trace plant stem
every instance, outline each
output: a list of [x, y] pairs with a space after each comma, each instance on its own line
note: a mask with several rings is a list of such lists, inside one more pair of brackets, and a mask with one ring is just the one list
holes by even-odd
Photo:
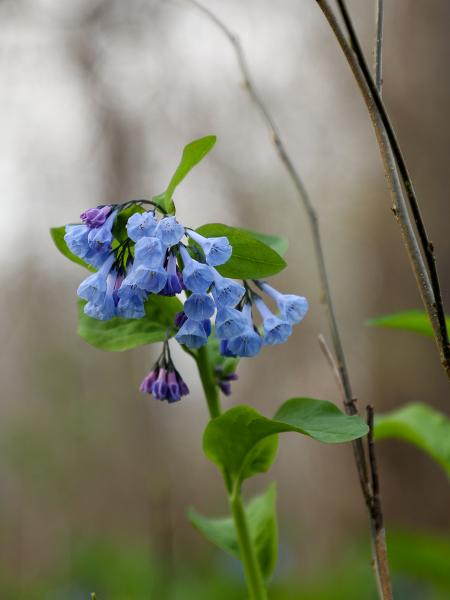
[[221, 412], [218, 388], [214, 380], [214, 376], [207, 352], [207, 347], [204, 346], [198, 349], [197, 354], [195, 358], [208, 407], [210, 418], [213, 419], [219, 416]]
[[[250, 600], [266, 600], [267, 596], [265, 586], [253, 541], [250, 535], [247, 519], [242, 499], [240, 486], [233, 486], [228, 472], [223, 471], [223, 477], [229, 497], [229, 502], [237, 535], [241, 561], [243, 565], [246, 582]], [[221, 411], [218, 388], [215, 381], [213, 369], [209, 357], [207, 347], [205, 346], [199, 349], [194, 357], [196, 362], [206, 399], [211, 420], [221, 415]]]
[[239, 486], [229, 497], [230, 508], [232, 513], [237, 534], [240, 554], [243, 565], [248, 587], [249, 597], [250, 600], [265, 600], [267, 597], [265, 585], [262, 576], [253, 542], [251, 538], [241, 494]]

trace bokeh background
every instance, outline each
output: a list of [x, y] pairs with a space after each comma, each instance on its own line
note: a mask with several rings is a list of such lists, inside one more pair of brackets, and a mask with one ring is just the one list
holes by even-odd
[[[266, 129], [242, 87], [233, 50], [218, 29], [186, 0], [127, 0], [3, 0], [0, 4], [0, 127], [1, 266], [0, 323], [2, 339], [0, 426], [0, 599], [85, 599], [95, 589], [99, 600], [245, 598], [238, 564], [212, 549], [188, 523], [184, 512], [190, 505], [211, 516], [226, 512], [221, 478], [201, 452], [201, 436], [208, 416], [191, 359], [175, 349], [177, 364], [192, 388], [191, 395], [172, 407], [139, 394], [137, 387], [157, 356], [158, 348], [146, 347], [119, 354], [101, 353], [76, 336], [75, 290], [84, 273], [54, 249], [48, 228], [75, 221], [85, 207], [155, 195], [165, 188], [186, 142], [214, 132], [219, 138], [213, 153], [185, 179], [176, 196], [180, 221], [193, 226], [216, 221], [284, 235], [289, 239], [288, 268], [273, 280], [279, 289], [308, 296], [312, 309], [287, 346], [267, 348], [258, 359], [242, 361], [232, 397], [223, 404], [249, 403], [268, 416], [286, 399], [299, 394], [339, 401], [333, 377], [317, 343], [317, 335], [328, 331], [306, 216], [268, 138]], [[366, 318], [421, 306], [415, 284], [391, 211], [375, 139], [359, 92], [317, 5], [312, 0], [205, 1], [241, 38], [257, 86], [275, 119], [319, 213], [337, 313], [355, 392], [362, 408], [370, 402], [379, 413], [412, 401], [423, 401], [448, 414], [448, 384], [432, 340], [407, 333], [367, 328]], [[327, 447], [292, 434], [282, 438], [278, 458], [270, 474], [246, 485], [249, 496], [276, 479], [279, 491], [280, 559], [272, 587], [273, 599], [374, 599], [366, 517], [349, 446]], [[450, 6], [447, 0], [429, 2], [386, 2], [384, 97], [405, 151], [437, 253], [444, 299], [450, 304], [448, 214]], [[441, 468], [409, 446], [388, 440], [378, 445], [383, 499], [398, 599], [449, 598], [449, 487]], [[347, 3], [369, 54], [373, 37], [373, 1]]]

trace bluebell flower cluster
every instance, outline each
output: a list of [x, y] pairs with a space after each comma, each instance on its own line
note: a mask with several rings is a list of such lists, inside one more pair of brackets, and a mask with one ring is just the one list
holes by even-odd
[[[90, 209], [81, 214], [82, 224], [66, 226], [65, 240], [71, 252], [98, 270], [79, 285], [78, 296], [86, 301], [84, 312], [91, 317], [102, 321], [117, 317], [136, 320], [145, 316], [145, 303], [151, 294], [173, 296], [184, 292], [185, 299], [182, 313], [178, 314], [174, 325], [177, 331], [175, 337], [180, 344], [193, 351], [205, 345], [213, 329], [212, 320], [222, 356], [252, 357], [258, 354], [264, 345], [283, 344], [292, 333], [292, 327], [303, 319], [308, 309], [307, 300], [300, 296], [281, 293], [265, 282], [255, 281], [251, 284], [267, 296], [278, 309], [274, 313], [258, 293], [245, 281], [241, 283], [222, 276], [216, 268], [229, 260], [233, 249], [226, 237], [205, 237], [179, 223], [174, 216], [162, 215], [159, 219], [153, 210], [145, 211], [138, 200], [121, 205], [108, 205]], [[140, 388], [158, 398], [173, 402], [186, 393], [187, 388], [170, 361], [160, 359]], [[121, 226], [124, 231], [116, 232], [118, 215], [128, 207], [135, 205], [135, 212]], [[217, 382], [224, 393], [231, 393], [230, 382], [236, 377], [233, 373], [230, 378]], [[254, 321], [258, 314], [259, 325]]]

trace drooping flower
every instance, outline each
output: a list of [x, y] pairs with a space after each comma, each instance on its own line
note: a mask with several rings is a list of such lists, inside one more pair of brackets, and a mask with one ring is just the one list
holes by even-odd
[[218, 307], [234, 307], [242, 298], [245, 292], [245, 288], [232, 279], [223, 277], [215, 270], [213, 271], [214, 279], [214, 284], [212, 288], [212, 294]]
[[117, 315], [123, 318], [135, 319], [145, 317], [145, 309], [144, 304], [148, 295], [146, 291], [140, 288], [130, 280], [127, 281], [124, 279], [116, 293], [118, 298], [117, 308], [116, 309]]
[[135, 254], [134, 263], [136, 267], [142, 265], [149, 268], [154, 267], [160, 267], [164, 260], [166, 253], [166, 248], [158, 238], [154, 237], [141, 237], [135, 245]]
[[105, 253], [111, 251], [111, 245], [113, 237], [112, 232], [112, 228], [118, 213], [117, 209], [110, 214], [103, 224], [98, 227], [93, 228], [89, 230], [88, 239], [88, 243], [91, 250], [96, 253]]
[[214, 279], [214, 270], [208, 265], [199, 262], [193, 259], [192, 258], [184, 247], [180, 245], [180, 253], [184, 263], [183, 276], [184, 286], [190, 291], [197, 293], [205, 293], [210, 287]]
[[255, 304], [263, 319], [264, 340], [264, 344], [271, 345], [280, 344], [286, 342], [292, 332], [292, 325], [286, 321], [285, 321], [274, 315], [262, 300], [261, 298], [255, 295], [254, 300]]
[[215, 311], [215, 305], [213, 299], [207, 294], [194, 293], [188, 297], [184, 304], [184, 313], [190, 318], [198, 321], [202, 321], [211, 317], [212, 317]]
[[131, 215], [127, 222], [126, 228], [130, 239], [136, 242], [145, 237], [153, 237], [158, 223], [155, 217], [155, 213], [152, 211], [147, 211], [149, 212], [137, 213]]
[[265, 282], [256, 282], [260, 288], [262, 290], [270, 297], [274, 299], [283, 318], [292, 325], [297, 324], [302, 321], [306, 314], [309, 306], [306, 298], [291, 294], [283, 294]]
[[177, 264], [177, 260], [176, 256], [172, 253], [170, 253], [167, 261], [167, 265], [166, 269], [167, 273], [167, 279], [166, 283], [164, 287], [159, 293], [165, 296], [173, 296], [179, 293], [184, 289], [183, 280], [181, 273], [178, 268]]
[[207, 238], [192, 230], [188, 229], [186, 232], [188, 236], [196, 242], [202, 249], [205, 255], [206, 262], [211, 266], [216, 266], [221, 265], [228, 261], [232, 254], [232, 248], [227, 237], [223, 236], [219, 237], [213, 237]]
[[84, 224], [80, 224], [76, 225], [66, 225], [64, 239], [70, 251], [79, 258], [84, 259], [90, 248], [88, 242], [89, 228]]
[[220, 340], [231, 339], [240, 335], [240, 334], [249, 325], [245, 314], [242, 312], [234, 308], [225, 307], [223, 308], [219, 308], [217, 312], [215, 325], [216, 337]]
[[108, 216], [112, 210], [112, 206], [108, 205], [88, 209], [81, 213], [80, 217], [83, 222], [89, 228], [96, 228], [104, 224]]
[[79, 297], [87, 301], [84, 311], [87, 315], [100, 320], [107, 320], [115, 317], [115, 301], [113, 296], [115, 289], [115, 285], [118, 274], [116, 270], [110, 271], [114, 262], [114, 255], [110, 255], [101, 268], [82, 282], [78, 288], [77, 293]]
[[237, 337], [227, 340], [227, 351], [234, 355], [244, 357], [251, 357], [255, 356], [260, 352], [262, 344], [262, 338], [255, 330], [252, 317], [251, 305], [248, 303], [243, 306], [242, 312], [245, 316], [247, 321], [246, 326]]
[[191, 349], [196, 349], [206, 344], [207, 342], [208, 336], [203, 323], [188, 318], [181, 327], [175, 337], [179, 343], [185, 345]]
[[173, 217], [164, 217], [160, 219], [155, 230], [154, 235], [160, 239], [165, 246], [169, 247], [175, 245], [179, 243], [183, 237], [185, 232], [184, 227]]

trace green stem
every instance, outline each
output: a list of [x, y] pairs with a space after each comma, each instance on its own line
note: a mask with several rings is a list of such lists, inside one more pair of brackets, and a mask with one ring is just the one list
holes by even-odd
[[240, 486], [231, 495], [229, 499], [232, 514], [237, 534], [240, 554], [244, 569], [249, 595], [249, 600], [266, 600], [267, 596], [265, 584], [262, 575], [253, 541], [250, 535], [247, 519], [241, 495]]
[[[237, 535], [241, 561], [242, 561], [250, 600], [267, 600], [267, 595], [265, 585], [258, 561], [255, 547], [250, 534], [246, 515], [241, 494], [240, 486], [233, 486], [228, 472], [223, 471], [224, 480], [229, 496], [229, 502]], [[202, 347], [197, 352], [195, 358], [206, 399], [211, 420], [221, 415], [221, 410], [218, 389], [206, 347]]]

